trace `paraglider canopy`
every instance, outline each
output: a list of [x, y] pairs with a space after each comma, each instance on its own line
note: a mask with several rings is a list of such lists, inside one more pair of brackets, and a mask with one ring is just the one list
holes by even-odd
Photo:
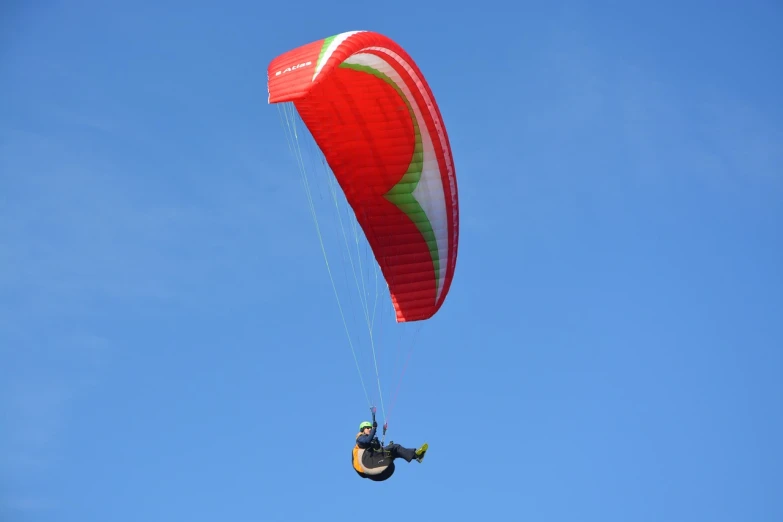
[[386, 36], [370, 31], [352, 31], [309, 43], [278, 56], [268, 67], [269, 103], [292, 102], [324, 155], [358, 220], [388, 285], [398, 322], [417, 321], [430, 318], [440, 309], [449, 291], [456, 264], [459, 232], [457, 183], [449, 141], [437, 104], [420, 70], [405, 50]]

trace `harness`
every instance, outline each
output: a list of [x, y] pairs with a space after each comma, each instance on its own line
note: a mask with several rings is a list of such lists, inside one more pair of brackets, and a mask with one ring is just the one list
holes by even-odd
[[[364, 464], [364, 460], [366, 453], [372, 459], [376, 456], [380, 457], [381, 462], [385, 460], [387, 456], [383, 450], [382, 443], [378, 450], [372, 448], [360, 448], [357, 442], [353, 449], [353, 456], [352, 461], [354, 469], [362, 476], [374, 477], [385, 473], [389, 473], [389, 467], [393, 471], [393, 459], [387, 460], [385, 464], [368, 468]], [[371, 408], [373, 423], [375, 423], [375, 407]], [[361, 432], [356, 435], [356, 441], [362, 434]], [[387, 427], [384, 424], [384, 436]]]

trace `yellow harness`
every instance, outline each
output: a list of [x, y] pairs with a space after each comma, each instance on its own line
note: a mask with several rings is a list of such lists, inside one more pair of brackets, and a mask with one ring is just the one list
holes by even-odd
[[[360, 453], [360, 449], [357, 442], [353, 449], [353, 466], [356, 471], [360, 473], [365, 473], [364, 468], [362, 467], [360, 459], [361, 459]], [[356, 436], [356, 441], [362, 434], [361, 432]]]
[[[383, 474], [389, 467], [391, 463], [381, 466], [367, 469], [362, 463], [362, 460], [365, 450], [364, 448], [360, 448], [357, 443], [353, 449], [353, 458], [352, 460], [354, 469], [358, 472], [370, 476], [377, 476]], [[356, 437], [357, 440], [363, 434], [360, 432]]]

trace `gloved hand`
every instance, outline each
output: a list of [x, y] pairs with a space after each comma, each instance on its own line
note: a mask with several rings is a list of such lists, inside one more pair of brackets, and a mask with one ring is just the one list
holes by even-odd
[[376, 421], [374, 421], [372, 425], [374, 427], [372, 428], [377, 428], [378, 425]]

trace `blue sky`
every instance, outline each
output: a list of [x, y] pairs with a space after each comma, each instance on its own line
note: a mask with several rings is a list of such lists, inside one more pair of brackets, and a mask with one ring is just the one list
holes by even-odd
[[[434, 520], [766, 522], [783, 519], [783, 420], [783, 140], [781, 7], [778, 2], [666, 2], [633, 7], [600, 2], [450, 4], [437, 2], [336, 3], [188, 2], [52, 2], [3, 4], [0, 27], [0, 519], [18, 521], [125, 521]], [[389, 320], [377, 339], [387, 408], [410, 341], [414, 347], [390, 421], [390, 438], [405, 445], [431, 444], [424, 463], [402, 464], [388, 483], [359, 480], [348, 463], [357, 425], [368, 416], [367, 401], [349, 348], [304, 193], [276, 108], [266, 105], [266, 66], [273, 57], [307, 42], [353, 29], [372, 29], [396, 39], [417, 61], [435, 93], [451, 138], [460, 189], [461, 241], [455, 280], [443, 310], [419, 329], [397, 329]], [[377, 382], [366, 344], [356, 344], [372, 401]]]

